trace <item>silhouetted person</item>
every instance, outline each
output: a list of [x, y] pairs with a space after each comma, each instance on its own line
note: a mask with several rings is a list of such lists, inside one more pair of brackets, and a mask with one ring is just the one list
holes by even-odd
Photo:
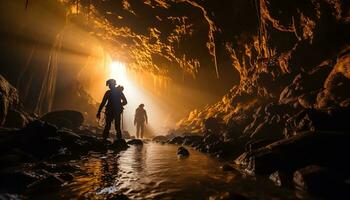
[[101, 112], [104, 106], [106, 105], [105, 114], [105, 127], [103, 133], [103, 138], [105, 141], [109, 137], [109, 133], [113, 119], [115, 121], [115, 125], [116, 135], [117, 140], [122, 139], [121, 127], [120, 126], [121, 119], [121, 115], [123, 111], [123, 106], [127, 104], [127, 101], [123, 93], [123, 89], [125, 89], [121, 86], [117, 86], [116, 88], [116, 80], [112, 79], [110, 79], [106, 81], [106, 85], [111, 89], [107, 91], [106, 92], [100, 105], [97, 114], [97, 118], [100, 118]]
[[145, 122], [147, 125], [148, 121], [147, 114], [145, 109], [144, 108], [144, 104], [140, 104], [138, 108], [136, 109], [135, 113], [134, 122], [134, 126], [135, 124], [137, 129], [136, 136], [138, 138], [143, 138], [144, 130], [145, 126]]

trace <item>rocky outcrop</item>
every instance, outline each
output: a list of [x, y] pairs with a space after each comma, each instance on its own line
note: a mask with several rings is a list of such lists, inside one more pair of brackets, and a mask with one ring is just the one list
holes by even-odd
[[17, 91], [4, 77], [0, 75], [0, 126], [4, 124], [8, 113], [10, 108], [14, 108], [18, 106], [19, 104], [19, 96]]
[[82, 113], [78, 111], [70, 110], [63, 110], [59, 111], [55, 111], [47, 113], [40, 118], [42, 120], [55, 125], [60, 128], [63, 127], [74, 129], [78, 128], [82, 125], [84, 121], [84, 117]]
[[[188, 117], [178, 122], [175, 134], [188, 133], [203, 135], [203, 139], [197, 149], [207, 152], [221, 152], [227, 147], [229, 154], [237, 156], [236, 163], [241, 166], [243, 171], [255, 174], [263, 174], [270, 177], [276, 184], [289, 187], [293, 185], [293, 175], [304, 174], [307, 181], [309, 172], [322, 179], [321, 184], [328, 180], [326, 174], [317, 170], [301, 169], [311, 165], [323, 166], [332, 174], [335, 170], [342, 175], [341, 182], [345, 180], [348, 174], [342, 167], [347, 165], [344, 159], [350, 143], [350, 139], [347, 133], [350, 131], [348, 120], [350, 116], [349, 107], [350, 75], [350, 54], [349, 25], [349, 5], [341, 1], [305, 1], [280, 3], [276, 0], [259, 0], [257, 4], [259, 23], [257, 31], [258, 35], [253, 32], [242, 35], [237, 35], [236, 43], [228, 42], [225, 47], [230, 55], [233, 65], [240, 75], [240, 83], [233, 87], [218, 103], [191, 112]], [[310, 188], [317, 180], [310, 178]]]

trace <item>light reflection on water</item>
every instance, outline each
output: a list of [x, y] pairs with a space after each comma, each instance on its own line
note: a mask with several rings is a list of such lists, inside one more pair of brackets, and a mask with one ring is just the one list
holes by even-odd
[[[137, 146], [132, 146], [127, 150], [117, 154], [110, 152], [103, 154], [92, 153], [91, 155], [81, 160], [72, 162], [81, 166], [83, 173], [76, 174], [73, 183], [67, 185], [63, 191], [57, 191], [56, 195], [67, 199], [71, 198], [76, 199], [104, 199], [110, 194], [122, 193], [126, 195], [131, 199], [209, 199], [210, 196], [216, 196], [228, 191], [239, 193], [253, 199], [295, 199], [294, 195], [291, 191], [283, 190], [274, 186], [270, 182], [258, 180], [254, 181], [250, 178], [244, 177], [238, 172], [223, 172], [220, 168], [221, 163], [215, 159], [199, 152], [189, 149], [190, 153], [189, 157], [185, 159], [180, 159], [176, 156], [177, 146], [173, 145], [164, 145], [153, 143], [147, 143], [143, 147]], [[52, 196], [56, 196], [53, 192]]]

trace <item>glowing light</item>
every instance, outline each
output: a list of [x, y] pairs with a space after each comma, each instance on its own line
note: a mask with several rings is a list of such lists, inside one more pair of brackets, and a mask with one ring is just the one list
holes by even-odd
[[126, 86], [128, 81], [127, 80], [127, 74], [125, 64], [121, 62], [117, 61], [114, 61], [110, 63], [110, 78], [112, 78], [116, 79], [118, 84], [121, 85]]

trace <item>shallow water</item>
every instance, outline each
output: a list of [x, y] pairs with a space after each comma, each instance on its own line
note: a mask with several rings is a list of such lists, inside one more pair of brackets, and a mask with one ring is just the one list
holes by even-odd
[[97, 153], [90, 153], [90, 155], [80, 160], [72, 161], [73, 164], [79, 165], [82, 171], [76, 174], [73, 182], [64, 186], [61, 190], [40, 197], [44, 199], [103, 199], [110, 194], [122, 193], [132, 199], [214, 199], [228, 191], [241, 194], [251, 199], [296, 199], [294, 192], [274, 186], [270, 181], [262, 179], [253, 180], [252, 177], [246, 177], [238, 172], [224, 172], [219, 168], [223, 163], [212, 157], [194, 150], [188, 148], [190, 152], [190, 157], [183, 159], [179, 159], [176, 155], [178, 146], [174, 145], [165, 145], [149, 142], [142, 147], [132, 146], [127, 150], [117, 154], [112, 151], [105, 154]]

